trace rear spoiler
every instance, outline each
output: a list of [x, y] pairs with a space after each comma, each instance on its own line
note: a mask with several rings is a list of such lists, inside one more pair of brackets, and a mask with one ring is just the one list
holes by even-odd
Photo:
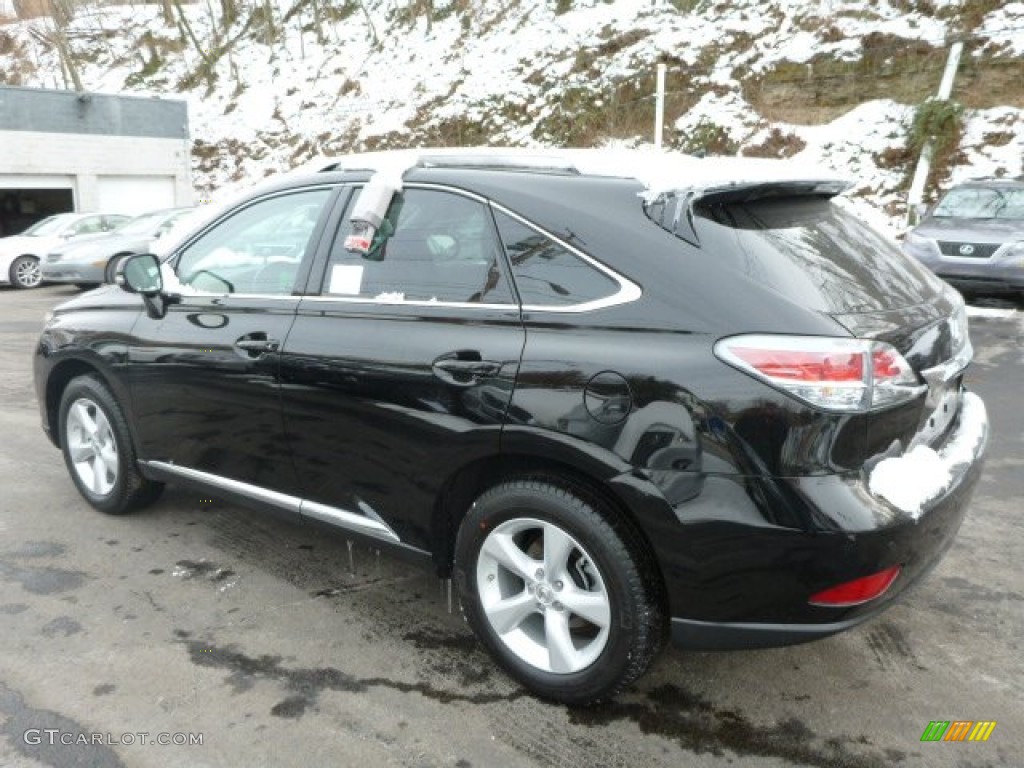
[[[699, 247], [700, 243], [694, 224], [694, 207], [699, 202], [723, 204], [754, 201], [773, 198], [805, 196], [832, 198], [849, 189], [853, 184], [847, 180], [807, 178], [770, 181], [740, 181], [700, 188], [683, 188], [661, 192], [653, 199], [648, 198], [645, 204], [645, 210], [658, 203], [665, 206], [660, 225], [684, 241]], [[672, 226], [667, 226], [665, 219], [671, 206]], [[671, 202], [674, 197], [676, 203], [673, 207]]]

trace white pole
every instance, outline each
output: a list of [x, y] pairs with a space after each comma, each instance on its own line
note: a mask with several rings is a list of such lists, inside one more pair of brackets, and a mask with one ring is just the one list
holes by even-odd
[[657, 66], [657, 82], [656, 105], [654, 140], [655, 147], [660, 150], [663, 143], [663, 133], [665, 102], [665, 92], [666, 70], [667, 68], [665, 63], [659, 63]]
[[954, 80], [959, 64], [963, 49], [963, 42], [958, 41], [951, 47], [950, 52], [940, 85], [938, 95], [938, 99], [943, 100], [948, 100], [951, 94]]
[[[924, 147], [918, 162], [908, 195], [907, 225], [911, 225], [916, 219], [916, 207], [923, 201], [925, 188], [933, 155], [933, 144], [930, 140]], [[951, 96], [953, 84], [958, 68], [963, 48], [963, 42], [955, 42], [951, 48], [937, 95], [938, 100], [948, 100]]]

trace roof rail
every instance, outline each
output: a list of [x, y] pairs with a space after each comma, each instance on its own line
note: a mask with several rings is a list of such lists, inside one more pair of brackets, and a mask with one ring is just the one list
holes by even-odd
[[396, 190], [402, 189], [404, 174], [415, 168], [470, 168], [545, 171], [567, 174], [638, 180], [645, 189], [643, 195], [648, 201], [667, 191], [689, 190], [703, 192], [762, 184], [799, 182], [835, 195], [851, 185], [849, 181], [828, 170], [791, 161], [725, 157], [703, 158], [651, 149], [567, 149], [468, 147], [377, 151], [314, 160], [293, 172], [368, 171]]

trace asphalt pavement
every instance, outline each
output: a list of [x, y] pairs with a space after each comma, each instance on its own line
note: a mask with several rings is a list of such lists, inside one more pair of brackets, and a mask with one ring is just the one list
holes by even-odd
[[[690, 653], [668, 650], [634, 689], [611, 704], [583, 711], [547, 704], [528, 696], [493, 666], [431, 574], [357, 544], [350, 555], [345, 540], [186, 491], [170, 489], [154, 507], [122, 519], [93, 511], [76, 493], [60, 456], [42, 434], [31, 381], [31, 357], [45, 311], [77, 291], [52, 285], [35, 291], [0, 290], [0, 760], [7, 768], [270, 766], [560, 766], [686, 766], [871, 768], [896, 765], [936, 767], [1024, 766], [1024, 510], [1024, 313], [971, 318], [976, 357], [967, 381], [987, 402], [993, 429], [986, 470], [959, 538], [941, 565], [900, 604], [873, 622], [839, 636], [799, 647], [752, 652]], [[923, 731], [933, 721], [996, 721], [988, 742], [921, 742]]]

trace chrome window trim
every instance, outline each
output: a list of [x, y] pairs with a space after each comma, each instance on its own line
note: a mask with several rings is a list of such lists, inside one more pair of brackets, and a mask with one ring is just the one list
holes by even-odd
[[295, 513], [343, 528], [355, 531], [390, 542], [400, 543], [400, 538], [388, 525], [378, 518], [374, 519], [339, 508], [323, 504], [207, 472], [166, 462], [153, 460], [139, 462], [145, 465], [179, 477], [196, 481]]
[[517, 304], [499, 304], [418, 300], [388, 300], [366, 297], [319, 296], [305, 296], [299, 297], [304, 301], [327, 303], [338, 303], [370, 305], [382, 307], [427, 307], [469, 309], [510, 310], [518, 312], [521, 307]]

